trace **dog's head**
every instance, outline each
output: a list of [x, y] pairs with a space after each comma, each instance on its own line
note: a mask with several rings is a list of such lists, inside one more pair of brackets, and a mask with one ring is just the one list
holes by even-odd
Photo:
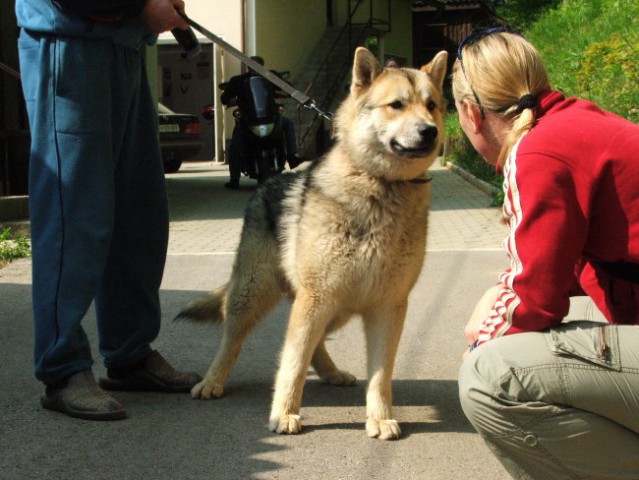
[[336, 120], [336, 131], [338, 139], [350, 152], [349, 156], [357, 168], [364, 170], [372, 175], [393, 180], [406, 180], [422, 175], [434, 161], [439, 153], [444, 137], [444, 118], [446, 106], [442, 91], [446, 71], [447, 53], [443, 51], [437, 54], [432, 61], [419, 70], [408, 68], [383, 68], [372, 54], [364, 48], [358, 48], [355, 53], [350, 94], [339, 109]]

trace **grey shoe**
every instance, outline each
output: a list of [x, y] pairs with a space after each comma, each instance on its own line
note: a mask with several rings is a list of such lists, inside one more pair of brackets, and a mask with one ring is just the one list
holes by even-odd
[[106, 390], [133, 391], [149, 391], [173, 393], [189, 392], [193, 386], [202, 380], [201, 376], [195, 373], [176, 371], [157, 351], [153, 352], [137, 365], [131, 368], [123, 370], [107, 369], [107, 378], [101, 378], [99, 382], [101, 387]]
[[102, 421], [126, 419], [126, 411], [121, 404], [98, 386], [91, 370], [86, 370], [72, 375], [64, 387], [53, 389], [48, 388], [41, 398], [41, 404], [43, 408], [63, 413], [69, 416], [82, 419]]

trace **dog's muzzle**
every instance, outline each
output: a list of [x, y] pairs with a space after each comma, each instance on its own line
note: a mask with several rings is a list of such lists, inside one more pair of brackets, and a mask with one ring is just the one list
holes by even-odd
[[419, 140], [417, 144], [409, 147], [401, 144], [401, 143], [394, 139], [391, 141], [390, 145], [393, 151], [398, 155], [416, 157], [425, 156], [431, 153], [437, 144], [438, 134], [438, 129], [435, 125], [425, 124], [418, 127]]

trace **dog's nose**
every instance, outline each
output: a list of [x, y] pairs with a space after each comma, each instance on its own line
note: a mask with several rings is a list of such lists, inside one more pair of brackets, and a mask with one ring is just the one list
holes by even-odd
[[424, 124], [419, 127], [418, 131], [422, 139], [422, 143], [431, 143], [435, 141], [437, 137], [438, 133], [437, 127], [429, 124]]

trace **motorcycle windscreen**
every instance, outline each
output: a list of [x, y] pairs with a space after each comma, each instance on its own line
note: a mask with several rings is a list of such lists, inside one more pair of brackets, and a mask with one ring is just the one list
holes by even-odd
[[249, 78], [243, 85], [244, 90], [242, 95], [245, 105], [240, 105], [240, 109], [245, 115], [248, 114], [249, 122], [254, 120], [257, 121], [265, 119], [271, 119], [277, 114], [277, 108], [272, 89], [268, 81], [261, 77], [254, 76]]

